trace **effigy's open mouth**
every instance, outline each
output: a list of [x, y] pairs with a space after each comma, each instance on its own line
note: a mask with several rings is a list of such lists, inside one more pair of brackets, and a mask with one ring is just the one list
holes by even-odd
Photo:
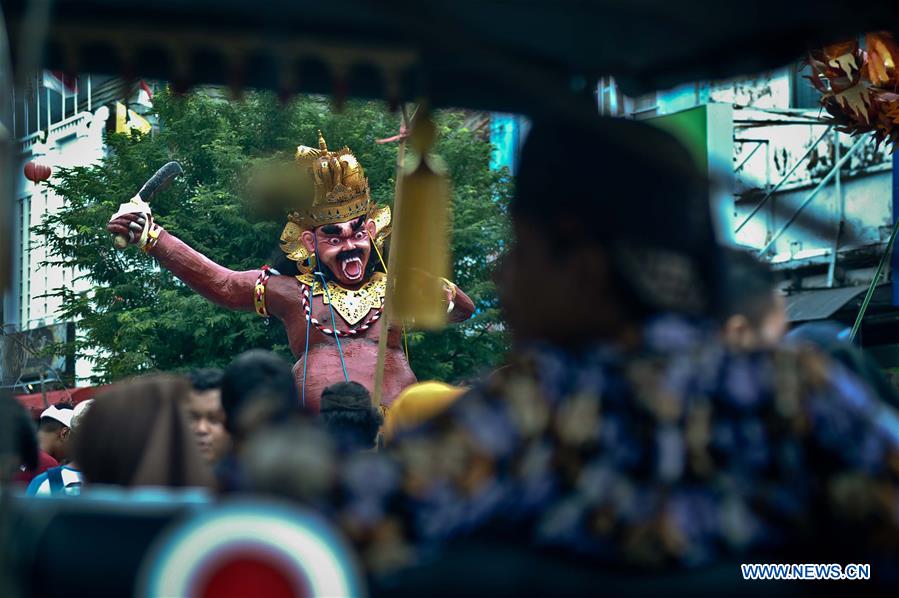
[[346, 279], [352, 281], [357, 281], [362, 279], [364, 272], [364, 266], [361, 257], [362, 252], [358, 250], [341, 253], [338, 258], [341, 270]]

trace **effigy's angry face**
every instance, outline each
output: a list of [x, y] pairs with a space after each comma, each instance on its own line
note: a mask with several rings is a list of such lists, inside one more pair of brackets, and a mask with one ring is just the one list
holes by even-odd
[[316, 253], [324, 266], [329, 270], [335, 281], [344, 286], [355, 286], [364, 282], [368, 264], [372, 251], [372, 241], [376, 233], [376, 226], [373, 220], [363, 216], [348, 222], [324, 225], [303, 233], [303, 241], [309, 253]]

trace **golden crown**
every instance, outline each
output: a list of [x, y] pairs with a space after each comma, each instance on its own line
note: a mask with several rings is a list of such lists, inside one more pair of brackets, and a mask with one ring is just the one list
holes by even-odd
[[295, 157], [297, 164], [308, 169], [312, 177], [314, 188], [314, 195], [311, 205], [307, 208], [291, 212], [287, 218], [307, 230], [324, 225], [349, 221], [368, 214], [370, 206], [370, 190], [368, 180], [360, 163], [346, 146], [337, 151], [330, 152], [320, 130], [317, 149], [307, 146], [298, 146]]

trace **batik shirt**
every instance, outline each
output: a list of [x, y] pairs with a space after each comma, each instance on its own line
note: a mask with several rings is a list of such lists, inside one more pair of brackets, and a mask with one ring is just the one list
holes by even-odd
[[847, 524], [862, 543], [896, 543], [899, 499], [899, 418], [852, 375], [809, 349], [784, 349], [773, 352], [736, 354], [725, 352], [711, 334], [673, 318], [661, 318], [645, 328], [643, 348], [625, 353], [603, 345], [573, 352], [550, 346], [534, 346], [516, 351], [507, 365], [423, 428], [406, 435], [386, 454], [354, 456], [344, 468], [336, 516], [373, 567], [409, 558], [429, 546], [487, 531], [532, 545], [557, 548], [613, 563], [677, 566], [698, 565], [755, 549], [766, 550], [799, 542], [813, 546], [819, 535]]
[[601, 346], [572, 352], [546, 345], [517, 350], [508, 365], [428, 425], [401, 438], [389, 454], [354, 456], [343, 468], [338, 519], [372, 566], [402, 560], [429, 546], [487, 530], [534, 545], [560, 548], [613, 563], [696, 565], [755, 549], [775, 548], [799, 541], [814, 545], [818, 533], [847, 522], [863, 542], [895, 543], [899, 508], [899, 418], [850, 373], [808, 349], [784, 349], [769, 353], [728, 354], [711, 334], [674, 318], [662, 318], [647, 326], [642, 350], [625, 353]]

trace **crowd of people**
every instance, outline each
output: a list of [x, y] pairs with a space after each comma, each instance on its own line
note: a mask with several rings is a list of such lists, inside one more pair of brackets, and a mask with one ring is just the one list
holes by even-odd
[[639, 122], [603, 120], [591, 123], [535, 122], [525, 145], [511, 211], [516, 241], [497, 267], [497, 286], [513, 344], [504, 364], [464, 389], [430, 381], [408, 387], [385, 414], [374, 404], [364, 385], [339, 381], [323, 391], [319, 416], [302, 412], [290, 364], [273, 353], [250, 350], [221, 371], [207, 368], [181, 376], [151, 375], [118, 384], [88, 404], [49, 406], [39, 421], [40, 462], [26, 439], [21, 442], [21, 474], [45, 469], [28, 484], [28, 494], [78, 494], [95, 485], [201, 487], [215, 493], [242, 491], [279, 495], [315, 508], [341, 527], [370, 571], [392, 570], [433, 558], [454, 541], [484, 539], [554, 551], [615, 566], [650, 568], [691, 567], [749, 554], [792, 554], [812, 562], [877, 562], [899, 549], [899, 415], [863, 359], [839, 357], [860, 354], [836, 332], [816, 336], [787, 333], [784, 301], [771, 272], [750, 255], [718, 247], [704, 184], [687, 153], [668, 134]]

